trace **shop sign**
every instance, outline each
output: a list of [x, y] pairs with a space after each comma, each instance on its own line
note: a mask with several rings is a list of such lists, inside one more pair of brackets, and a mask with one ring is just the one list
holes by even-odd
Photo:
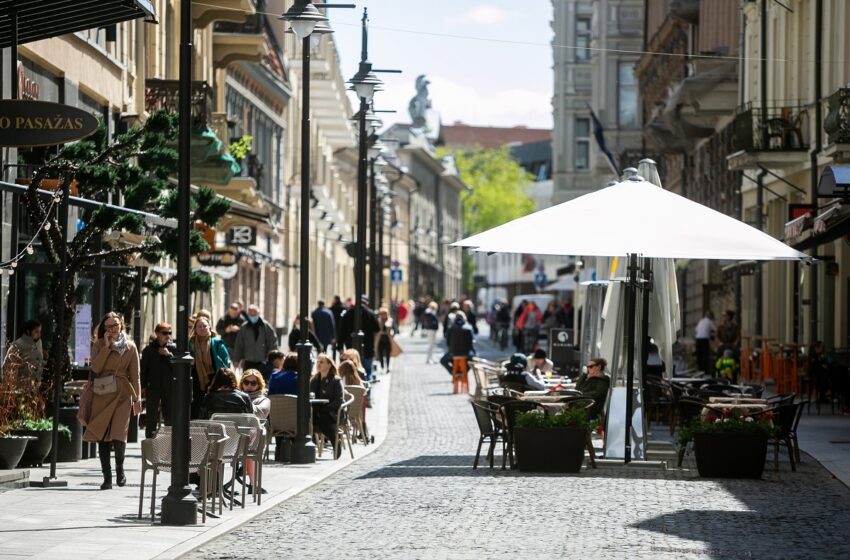
[[230, 227], [226, 235], [226, 244], [233, 246], [252, 246], [256, 244], [257, 234], [257, 227], [242, 225]]
[[197, 255], [198, 262], [203, 266], [230, 266], [236, 263], [236, 254], [230, 250], [212, 250]]
[[0, 146], [17, 147], [47, 146], [61, 144], [84, 138], [96, 132], [99, 126], [99, 121], [94, 115], [82, 109], [57, 103], [27, 100], [0, 100]]

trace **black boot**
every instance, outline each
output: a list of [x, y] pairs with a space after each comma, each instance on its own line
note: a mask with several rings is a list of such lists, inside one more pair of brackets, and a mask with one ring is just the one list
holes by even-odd
[[100, 487], [101, 490], [112, 489], [112, 477], [110, 455], [110, 442], [98, 442], [98, 453], [100, 460], [104, 481]]
[[126, 483], [126, 479], [123, 466], [124, 462], [126, 447], [126, 442], [114, 440], [113, 445], [115, 452], [115, 460], [116, 482], [119, 487], [123, 487]]

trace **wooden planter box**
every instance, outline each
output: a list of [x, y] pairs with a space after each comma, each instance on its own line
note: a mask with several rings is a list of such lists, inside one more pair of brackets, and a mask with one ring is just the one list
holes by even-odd
[[748, 434], [726, 433], [695, 433], [694, 438], [694, 447], [697, 466], [700, 476], [714, 478], [737, 478], [760, 479], [765, 466], [767, 447], [767, 437]]
[[524, 472], [552, 472], [575, 473], [580, 472], [584, 459], [584, 453], [586, 444], [587, 430], [583, 428], [532, 428], [514, 427], [514, 447], [518, 468]]

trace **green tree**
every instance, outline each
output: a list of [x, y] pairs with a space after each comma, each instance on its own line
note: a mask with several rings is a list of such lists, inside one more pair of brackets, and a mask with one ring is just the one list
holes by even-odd
[[[534, 202], [524, 194], [522, 186], [533, 181], [533, 176], [522, 168], [512, 156], [507, 146], [495, 149], [465, 149], [452, 152], [460, 179], [472, 189], [462, 195], [464, 228], [467, 235], [482, 232], [528, 214], [534, 210]], [[470, 255], [465, 252], [463, 256], [463, 283], [466, 293], [473, 293], [472, 277], [474, 272], [474, 263]], [[449, 152], [445, 151], [437, 155], [444, 155]]]
[[[143, 125], [117, 137], [111, 143], [104, 126], [85, 140], [65, 146], [38, 167], [23, 198], [29, 218], [41, 246], [39, 255], [21, 253], [20, 258], [46, 261], [55, 265], [60, 263], [65, 224], [60, 224], [56, 210], [57, 198], [42, 197], [37, 191], [47, 179], [58, 180], [60, 190], [74, 184], [80, 197], [94, 201], [123, 200], [124, 207], [171, 219], [177, 217], [177, 190], [168, 180], [177, 174], [178, 155], [175, 149], [178, 131], [177, 114], [161, 110], [150, 115]], [[102, 206], [79, 209], [77, 231], [66, 238], [67, 283], [64, 295], [65, 321], [55, 329], [51, 342], [52, 352], [45, 371], [51, 371], [57, 355], [54, 349], [67, 347], [79, 294], [74, 277], [89, 270], [98, 260], [107, 265], [126, 265], [132, 257], [139, 256], [154, 263], [167, 256], [176, 258], [178, 243], [177, 229], [145, 223], [144, 216]], [[192, 195], [192, 221], [214, 226], [230, 207], [230, 203], [207, 188], [202, 188]], [[121, 276], [115, 289], [116, 309], [131, 318], [134, 283], [134, 271]], [[127, 231], [140, 237], [140, 244], [110, 244], [104, 240], [104, 234]], [[198, 229], [192, 229], [189, 241], [191, 255], [209, 249]], [[209, 275], [194, 271], [190, 280], [193, 290], [208, 290], [211, 286]], [[163, 283], [148, 281], [144, 284], [151, 292], [162, 292], [175, 278]], [[58, 293], [58, 274], [53, 274], [49, 293]], [[62, 368], [67, 375], [69, 364], [67, 352], [61, 352]]]

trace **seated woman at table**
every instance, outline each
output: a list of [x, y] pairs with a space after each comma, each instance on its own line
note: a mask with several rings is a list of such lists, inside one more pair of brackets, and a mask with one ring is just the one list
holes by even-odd
[[361, 380], [368, 381], [370, 380], [366, 371], [362, 364], [359, 352], [355, 349], [347, 349], [340, 354], [340, 362], [351, 361], [354, 365]]
[[576, 389], [586, 396], [594, 399], [594, 404], [588, 411], [588, 418], [595, 419], [603, 409], [607, 398], [610, 385], [610, 377], [603, 373], [608, 362], [603, 358], [595, 358], [588, 361], [587, 368], [587, 372], [579, 376], [576, 381]]
[[265, 381], [260, 372], [255, 369], [248, 369], [243, 374], [240, 380], [240, 390], [249, 396], [253, 405], [253, 413], [262, 420], [266, 419], [270, 412], [271, 403], [265, 393]]
[[297, 395], [298, 355], [294, 352], [290, 352], [284, 356], [282, 352], [278, 351], [272, 351], [269, 355], [269, 362], [272, 363], [274, 368], [269, 380], [268, 393], [270, 395], [280, 394], [289, 395]]
[[539, 376], [554, 372], [554, 365], [552, 360], [548, 359], [546, 353], [543, 349], [537, 348], [530, 358], [528, 362], [527, 370]]
[[[317, 373], [310, 382], [310, 391], [314, 394], [316, 399], [326, 399], [328, 404], [316, 404], [312, 406], [314, 430], [323, 434], [327, 442], [334, 443], [338, 431], [337, 414], [343, 400], [343, 387], [341, 381], [337, 375], [336, 367], [330, 357], [325, 354], [318, 354], [316, 361], [316, 367]], [[336, 450], [335, 459], [339, 458], [342, 446], [338, 446]]]
[[[533, 373], [527, 370], [527, 361], [524, 354], [518, 353], [512, 356], [506, 368], [506, 374], [502, 377], [500, 381], [502, 385], [512, 389], [511, 385], [522, 390], [532, 389], [533, 390], [545, 390], [545, 384]], [[524, 385], [525, 389], [521, 389]]]
[[362, 380], [357, 371], [354, 362], [348, 360], [344, 360], [339, 364], [338, 373], [344, 386], [351, 386], [349, 385], [364, 387]]
[[215, 413], [253, 413], [253, 404], [249, 396], [236, 388], [238, 386], [235, 373], [226, 367], [217, 370], [210, 384], [209, 389], [201, 407], [201, 417], [208, 419]]

